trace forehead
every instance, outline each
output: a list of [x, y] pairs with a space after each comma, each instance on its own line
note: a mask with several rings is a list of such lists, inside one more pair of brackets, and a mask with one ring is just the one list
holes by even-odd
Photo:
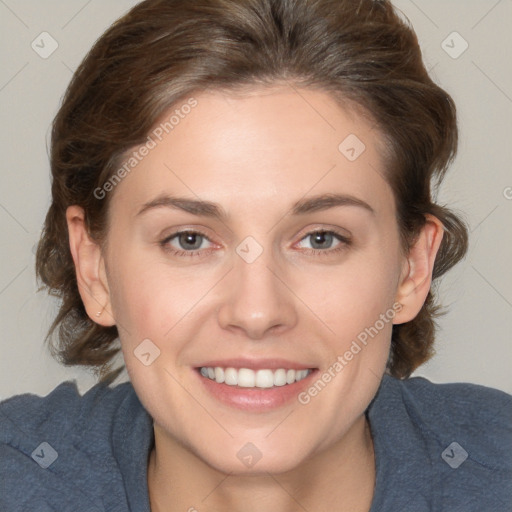
[[335, 191], [371, 199], [376, 210], [393, 200], [384, 177], [384, 148], [381, 135], [369, 119], [357, 113], [351, 104], [342, 105], [324, 91], [282, 86], [246, 89], [241, 93], [213, 91], [201, 93], [177, 103], [161, 117], [149, 135], [151, 148], [118, 187], [131, 196], [134, 209], [164, 192], [202, 198], [225, 204], [227, 209], [250, 204], [254, 208], [254, 201], [294, 201], [306, 195]]

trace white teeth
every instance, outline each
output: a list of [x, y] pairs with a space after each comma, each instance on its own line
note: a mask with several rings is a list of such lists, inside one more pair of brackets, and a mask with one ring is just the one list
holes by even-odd
[[232, 368], [227, 368], [224, 370], [225, 382], [226, 384], [236, 386], [238, 383], [238, 373], [236, 369]]
[[225, 379], [225, 376], [223, 368], [219, 367], [216, 367], [215, 370], [215, 378], [216, 382], [221, 383], [223, 383]]
[[201, 376], [214, 380], [218, 383], [224, 383], [231, 386], [236, 386], [248, 388], [270, 388], [274, 386], [282, 386], [300, 381], [308, 376], [312, 371], [308, 369], [297, 370], [280, 368], [276, 370], [262, 369], [255, 371], [251, 369], [244, 368], [236, 369], [231, 367], [227, 368], [217, 367], [202, 367], [200, 370]]
[[243, 387], [254, 387], [255, 385], [255, 373], [252, 369], [242, 368], [238, 370], [238, 386]]
[[274, 383], [274, 376], [272, 370], [258, 370], [256, 373], [256, 377], [255, 381], [256, 387], [264, 388], [268, 388], [273, 387]]
[[297, 382], [303, 379], [307, 376], [308, 372], [308, 370], [300, 370], [296, 372], [296, 376], [295, 379]]
[[287, 374], [286, 370], [282, 369], [279, 369], [274, 372], [274, 385], [277, 386], [281, 386], [286, 385], [286, 374]]

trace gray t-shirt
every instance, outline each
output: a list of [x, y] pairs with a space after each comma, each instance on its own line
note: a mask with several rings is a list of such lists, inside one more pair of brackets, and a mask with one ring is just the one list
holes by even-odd
[[[152, 419], [142, 406], [129, 382], [110, 387], [98, 383], [81, 397], [74, 382], [69, 381], [61, 384], [45, 397], [28, 394], [15, 396], [0, 403], [0, 512], [149, 512], [147, 477], [148, 456], [154, 441]], [[376, 461], [376, 485], [371, 512], [501, 512], [512, 511], [512, 396], [497, 390], [471, 384], [435, 384], [421, 377], [399, 380], [385, 375], [376, 396], [367, 411], [374, 442]], [[198, 496], [198, 503], [190, 504], [200, 512], [202, 507]]]

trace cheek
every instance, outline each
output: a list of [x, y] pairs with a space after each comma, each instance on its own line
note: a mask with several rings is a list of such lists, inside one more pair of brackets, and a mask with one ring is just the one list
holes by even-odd
[[378, 250], [352, 255], [345, 263], [335, 266], [320, 268], [313, 273], [303, 272], [297, 283], [299, 297], [304, 297], [304, 303], [322, 322], [334, 332], [338, 339], [344, 340], [355, 337], [366, 328], [372, 325], [384, 314], [391, 309], [395, 301], [398, 263], [392, 252], [379, 254]]
[[124, 331], [123, 341], [128, 340], [130, 344], [136, 344], [147, 338], [152, 339], [159, 345], [163, 345], [182, 321], [194, 315], [195, 309], [215, 283], [215, 275], [203, 275], [189, 269], [172, 269], [160, 260], [142, 261], [140, 258], [123, 259], [111, 274], [115, 284], [111, 293], [112, 309], [121, 331]]

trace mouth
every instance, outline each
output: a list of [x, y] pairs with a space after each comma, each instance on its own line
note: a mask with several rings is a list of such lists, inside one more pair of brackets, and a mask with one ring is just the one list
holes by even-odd
[[207, 367], [200, 367], [198, 370], [203, 377], [212, 380], [219, 384], [224, 384], [241, 388], [256, 388], [265, 389], [286, 386], [299, 382], [308, 377], [314, 369], [309, 368], [305, 369], [279, 368], [274, 370], [270, 369], [259, 369], [226, 367], [214, 366], [216, 367], [209, 366]]
[[232, 359], [221, 361], [209, 362], [194, 368], [196, 374], [207, 394], [218, 403], [247, 412], [264, 412], [273, 410], [293, 403], [301, 392], [311, 383], [319, 369], [281, 359], [265, 360]]

